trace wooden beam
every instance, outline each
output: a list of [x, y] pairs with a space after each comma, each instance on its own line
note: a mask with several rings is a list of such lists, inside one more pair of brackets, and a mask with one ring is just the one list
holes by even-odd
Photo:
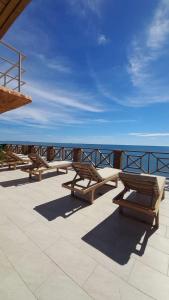
[[0, 113], [4, 113], [5, 112], [22, 106], [32, 102], [31, 97], [25, 95], [7, 88], [0, 86]]
[[[21, 13], [31, 0], [11, 0], [7, 2], [3, 9], [1, 9], [0, 16], [0, 40], [6, 32], [16, 19]], [[4, 5], [4, 2], [1, 1], [0, 3]]]

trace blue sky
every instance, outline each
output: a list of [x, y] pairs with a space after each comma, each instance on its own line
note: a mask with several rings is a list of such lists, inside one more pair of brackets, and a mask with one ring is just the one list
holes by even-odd
[[4, 40], [23, 52], [28, 57], [24, 65], [26, 72], [24, 78], [27, 83], [23, 91], [32, 96], [33, 103], [24, 107], [1, 115], [0, 121], [1, 131], [0, 140], [10, 140], [81, 143], [116, 144], [169, 145], [169, 54], [168, 50], [169, 42], [169, 0], [85, 0], [65, 0], [49, 1], [35, 0], [29, 5], [5, 36]]

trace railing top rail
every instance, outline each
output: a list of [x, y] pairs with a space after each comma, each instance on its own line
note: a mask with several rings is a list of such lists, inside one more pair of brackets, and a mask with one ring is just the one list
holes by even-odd
[[[22, 67], [22, 63], [23, 61], [26, 57], [23, 53], [19, 51], [12, 46], [1, 40], [0, 41], [0, 45], [4, 48], [3, 50], [4, 54], [0, 55], [0, 60], [2, 68], [1, 67], [0, 78], [0, 85], [4, 86], [13, 90], [17, 90], [19, 93], [21, 90], [21, 86], [22, 86], [26, 83], [22, 80], [22, 76], [25, 71]], [[9, 57], [4, 57], [3, 55], [7, 56]]]
[[[66, 149], [79, 148], [86, 150], [93, 150], [110, 151], [108, 152], [116, 151], [120, 151], [124, 153], [126, 152], [128, 153], [132, 152], [133, 153], [145, 153], [150, 154], [154, 153], [161, 154], [169, 154], [169, 150], [167, 151], [161, 151], [155, 150], [151, 151], [145, 150], [140, 150], [122, 149], [116, 149], [110, 148], [112, 149], [104, 148], [99, 148], [101, 147], [96, 148], [90, 147], [86, 147], [74, 146], [75, 145], [69, 146], [64, 146], [49, 144], [48, 145], [32, 143], [33, 144], [28, 144], [31, 145], [42, 147], [47, 147], [62, 148]], [[26, 143], [21, 144], [16, 144], [12, 143], [11, 145], [29, 145]], [[5, 145], [5, 143], [1, 143], [1, 145]], [[7, 142], [6, 144], [8, 144]]]
[[9, 49], [15, 52], [16, 53], [21, 55], [23, 59], [27, 57], [21, 52], [12, 46], [8, 44], [2, 40], [0, 40], [0, 43]]

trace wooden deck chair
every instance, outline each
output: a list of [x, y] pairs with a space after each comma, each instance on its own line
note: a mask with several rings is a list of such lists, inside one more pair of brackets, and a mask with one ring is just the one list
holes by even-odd
[[[165, 177], [159, 176], [150, 175], [142, 174], [137, 174], [121, 173], [119, 176], [121, 180], [124, 185], [124, 190], [120, 193], [113, 199], [113, 203], [119, 204], [119, 212], [122, 213], [124, 208], [122, 207], [132, 209], [139, 212], [153, 217], [153, 220], [155, 217], [155, 227], [158, 228], [159, 226], [159, 208], [161, 200], [165, 198]], [[126, 198], [126, 193], [132, 190], [134, 192], [130, 194]]]
[[9, 151], [3, 151], [4, 155], [4, 159], [1, 165], [4, 166], [8, 166], [10, 168], [16, 169], [16, 166], [19, 165], [27, 164], [31, 161], [30, 160], [28, 157], [24, 157], [13, 152]]
[[[90, 193], [90, 197], [89, 201], [92, 205], [94, 198], [95, 190], [102, 186], [106, 185], [107, 183], [111, 181], [115, 182], [115, 187], [117, 187], [120, 170], [119, 169], [107, 168], [107, 167], [102, 169], [96, 170], [96, 168], [90, 164], [88, 163], [83, 163], [75, 162], [77, 163], [72, 163], [72, 166], [76, 173], [76, 174], [73, 180], [62, 184], [62, 186], [70, 190], [71, 190], [71, 195], [74, 195], [75, 191], [83, 195]], [[83, 180], [83, 185], [79, 184], [81, 180], [82, 182]], [[86, 185], [84, 185], [84, 181], [87, 181]]]
[[66, 173], [68, 172], [68, 168], [70, 168], [72, 164], [70, 161], [58, 161], [48, 162], [45, 160], [39, 155], [35, 153], [32, 153], [28, 155], [32, 163], [33, 164], [21, 168], [22, 171], [29, 173], [29, 178], [32, 178], [32, 174], [33, 175], [37, 176], [39, 181], [42, 179], [42, 175], [43, 173], [52, 169], [56, 169], [57, 173], [59, 170], [59, 169], [63, 169], [67, 172]]

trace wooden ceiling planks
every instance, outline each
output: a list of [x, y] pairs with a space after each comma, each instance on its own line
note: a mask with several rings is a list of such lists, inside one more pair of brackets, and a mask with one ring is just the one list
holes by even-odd
[[0, 40], [9, 28], [20, 14], [28, 4], [31, 0], [0, 0]]
[[22, 106], [32, 102], [31, 97], [27, 96], [15, 91], [9, 89], [4, 87], [0, 86], [0, 113], [3, 113], [13, 109], [18, 108]]

